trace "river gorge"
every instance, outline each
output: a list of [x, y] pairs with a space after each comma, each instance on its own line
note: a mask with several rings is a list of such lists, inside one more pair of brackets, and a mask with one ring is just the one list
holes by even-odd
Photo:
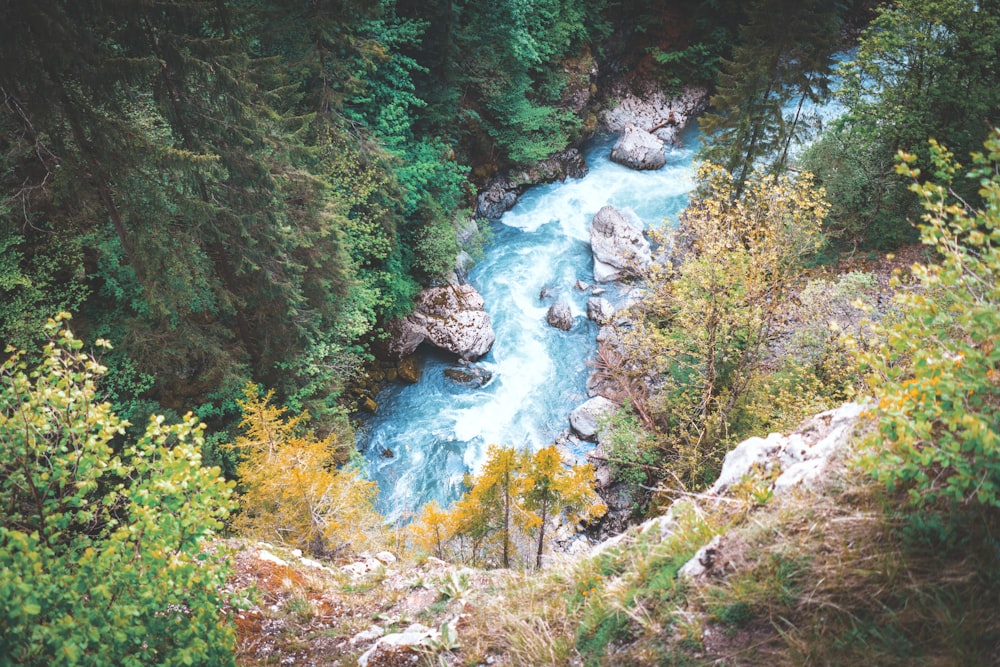
[[[588, 230], [591, 219], [605, 205], [632, 210], [647, 228], [674, 224], [694, 183], [692, 161], [699, 137], [696, 127], [688, 126], [677, 146], [667, 146], [667, 165], [656, 171], [636, 171], [610, 161], [609, 154], [616, 138], [607, 136], [592, 141], [582, 150], [590, 171], [585, 177], [530, 188], [500, 220], [492, 223], [492, 236], [481, 259], [469, 273], [468, 280], [483, 295], [497, 338], [490, 352], [472, 365], [475, 381], [462, 384], [444, 374], [447, 369], [463, 370], [452, 356], [422, 346], [418, 351], [424, 367], [417, 384], [389, 386], [378, 397], [379, 412], [367, 423], [360, 437], [370, 476], [380, 487], [380, 509], [391, 519], [404, 520], [431, 499], [445, 505], [462, 495], [464, 474], [478, 470], [491, 443], [533, 449], [548, 445], [568, 426], [567, 414], [587, 398], [588, 363], [596, 349], [597, 326], [586, 318], [586, 302], [595, 287], [614, 291], [614, 285], [595, 286]], [[571, 330], [563, 331], [546, 324], [546, 313], [555, 297], [568, 301], [574, 318]], [[588, 445], [580, 445], [579, 456]]]

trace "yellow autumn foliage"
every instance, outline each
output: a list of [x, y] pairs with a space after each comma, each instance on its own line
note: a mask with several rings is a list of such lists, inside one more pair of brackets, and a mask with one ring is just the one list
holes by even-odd
[[[738, 194], [732, 176], [714, 164], [699, 168], [699, 191], [681, 217], [678, 232], [661, 241], [673, 247], [675, 262], [657, 263], [649, 270], [647, 295], [636, 308], [637, 326], [626, 338], [627, 356], [637, 362], [635, 381], [650, 385], [645, 405], [637, 406], [657, 430], [655, 457], [673, 484], [697, 488], [714, 479], [726, 445], [735, 413], [760, 371], [784, 301], [801, 270], [801, 259], [815, 252], [821, 243], [820, 225], [828, 210], [821, 188], [816, 188], [809, 173], [795, 178], [753, 175]], [[614, 460], [649, 466], [650, 457], [640, 452], [612, 451]]]
[[271, 404], [273, 391], [262, 396], [256, 386], [248, 385], [240, 402], [244, 414], [240, 426], [243, 432], [233, 445], [244, 457], [237, 469], [241, 490], [240, 501], [241, 512], [234, 522], [234, 528], [244, 536], [271, 541], [306, 550], [316, 555], [336, 556], [355, 550], [379, 547], [383, 542], [383, 519], [374, 508], [377, 491], [375, 483], [364, 479], [351, 467], [336, 467], [342, 458], [334, 435], [321, 439], [302, 427], [309, 414], [286, 417], [287, 409]]

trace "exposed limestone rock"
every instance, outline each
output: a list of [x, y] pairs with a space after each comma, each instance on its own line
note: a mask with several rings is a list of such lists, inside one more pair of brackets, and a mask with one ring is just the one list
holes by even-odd
[[595, 483], [598, 488], [605, 488], [611, 485], [612, 481], [612, 475], [611, 468], [606, 455], [603, 444], [598, 444], [596, 448], [591, 452], [587, 454], [588, 461], [594, 467], [595, 473]]
[[782, 492], [798, 484], [811, 486], [820, 481], [830, 459], [844, 447], [851, 435], [864, 407], [856, 403], [847, 403], [836, 409], [821, 413], [804, 422], [797, 430], [787, 436], [773, 433], [764, 438], [754, 437], [744, 441], [726, 455], [720, 475], [709, 493], [719, 493], [740, 480], [756, 466], [764, 470], [773, 470], [776, 466], [781, 472], [774, 484], [774, 492]]
[[496, 338], [481, 295], [470, 284], [459, 285], [450, 283], [443, 286], [426, 288], [419, 296], [413, 313], [388, 325], [390, 336], [388, 351], [391, 356], [398, 359], [412, 354], [421, 343], [425, 342], [455, 354], [464, 359], [475, 359], [487, 353]]
[[693, 557], [678, 570], [678, 579], [692, 579], [703, 576], [710, 572], [719, 560], [720, 552], [721, 535], [716, 535], [709, 543], [700, 548]]
[[550, 307], [547, 313], [546, 320], [549, 325], [568, 332], [573, 326], [574, 319], [569, 304], [560, 299]]
[[592, 441], [597, 440], [601, 419], [610, 417], [618, 407], [615, 403], [602, 396], [595, 396], [573, 410], [569, 415], [570, 424], [574, 432], [582, 439]]
[[611, 302], [602, 297], [593, 297], [587, 300], [587, 317], [599, 325], [604, 325], [608, 324], [613, 320], [615, 313], [615, 309]]
[[385, 631], [381, 626], [373, 625], [366, 630], [359, 633], [349, 640], [352, 645], [355, 644], [368, 642], [378, 639], [384, 635]]
[[497, 220], [515, 204], [520, 194], [533, 185], [562, 181], [568, 178], [580, 178], [588, 173], [588, 168], [583, 157], [577, 149], [571, 148], [554, 154], [549, 158], [526, 169], [490, 179], [477, 197], [476, 217]]
[[606, 131], [614, 133], [624, 133], [630, 124], [653, 135], [666, 144], [676, 144], [680, 131], [687, 125], [690, 119], [698, 114], [707, 106], [708, 97], [706, 90], [693, 88], [684, 90], [678, 97], [668, 97], [661, 91], [650, 91], [638, 96], [630, 91], [620, 91], [616, 94], [620, 101], [601, 116], [601, 125]]
[[609, 205], [602, 208], [594, 217], [590, 226], [590, 238], [594, 259], [594, 277], [597, 282], [607, 282], [616, 280], [624, 274], [641, 274], [649, 265], [651, 257], [650, 245], [643, 235], [641, 224], [633, 214], [629, 217]]
[[666, 155], [663, 141], [652, 134], [634, 125], [628, 125], [623, 135], [616, 143], [611, 152], [610, 157], [612, 161], [637, 170], [656, 170], [664, 166], [666, 162]]
[[[741, 480], [757, 466], [764, 471], [778, 468], [781, 472], [772, 487], [776, 495], [800, 484], [808, 488], [821, 485], [827, 477], [830, 460], [846, 447], [866, 406], [854, 403], [846, 403], [839, 408], [821, 413], [803, 422], [801, 426], [789, 435], [772, 434], [765, 438], [754, 437], [744, 441], [726, 456], [720, 476], [714, 486], [704, 494], [706, 499], [723, 494], [729, 486]], [[600, 535], [612, 536], [594, 546], [592, 555], [634, 539], [634, 532], [622, 533], [628, 527], [627, 518], [618, 508], [626, 507], [618, 496], [622, 485], [612, 481], [603, 449], [600, 445], [588, 457], [595, 466], [599, 492], [609, 509], [600, 526]], [[682, 567], [678, 576], [694, 578], [707, 574], [724, 561], [725, 536], [717, 536]], [[672, 533], [676, 524], [673, 504], [664, 515], [644, 521], [637, 529], [640, 534], [653, 530], [658, 531], [662, 542]], [[619, 526], [605, 524], [615, 520], [625, 523]]]
[[[367, 667], [372, 658], [381, 653], [390, 653], [396, 650], [416, 646], [427, 645], [436, 639], [440, 638], [440, 631], [414, 622], [403, 631], [382, 636], [372, 647], [358, 658], [357, 664], [361, 667]], [[383, 664], [380, 660], [377, 664]]]
[[380, 551], [374, 555], [375, 559], [387, 565], [397, 562], [396, 556], [392, 553], [388, 551]]

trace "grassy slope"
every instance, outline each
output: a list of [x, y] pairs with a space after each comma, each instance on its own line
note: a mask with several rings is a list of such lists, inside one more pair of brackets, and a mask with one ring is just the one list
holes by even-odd
[[[770, 498], [766, 492], [769, 480], [746, 480], [721, 498], [691, 497], [675, 502], [672, 521], [652, 520], [585, 558], [557, 560], [542, 572], [470, 571], [432, 559], [379, 566], [360, 576], [308, 567], [286, 553], [288, 568], [258, 559], [256, 545], [245, 545], [239, 554], [237, 587], [257, 586], [261, 592], [257, 605], [238, 616], [241, 664], [353, 664], [373, 641], [350, 639], [375, 624], [392, 633], [416, 622], [432, 627], [451, 622], [457, 629], [457, 648], [437, 644], [380, 653], [369, 665], [435, 664], [590, 665], [876, 665], [988, 665], [1000, 660], [1000, 575], [996, 574], [997, 543], [989, 533], [999, 525], [996, 515], [969, 520], [958, 534], [943, 538], [931, 521], [915, 521], [892, 515], [890, 502], [848, 462], [840, 461], [823, 489]], [[717, 533], [722, 535], [718, 556], [709, 572], [695, 580], [678, 580], [677, 570]]]

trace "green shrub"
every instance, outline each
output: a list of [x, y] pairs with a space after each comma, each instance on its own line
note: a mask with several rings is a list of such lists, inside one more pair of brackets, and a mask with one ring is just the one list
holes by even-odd
[[[860, 357], [869, 373], [878, 403], [878, 428], [867, 463], [873, 474], [891, 490], [906, 490], [913, 505], [924, 508], [944, 508], [961, 506], [1000, 507], [1000, 283], [1000, 176], [996, 169], [1000, 160], [1000, 131], [994, 131], [986, 145], [989, 156], [975, 155], [972, 176], [979, 179], [984, 207], [978, 211], [950, 198], [951, 182], [959, 168], [951, 154], [932, 140], [931, 147], [935, 182], [915, 182], [911, 189], [922, 197], [926, 212], [920, 238], [940, 255], [941, 264], [913, 267], [920, 287], [901, 291], [896, 299], [901, 312], [896, 320], [877, 327], [882, 342]], [[917, 179], [920, 171], [910, 168], [913, 157], [906, 155], [899, 171]]]
[[184, 422], [166, 427], [161, 416], [152, 418], [140, 440], [113, 451], [111, 442], [124, 435], [127, 424], [115, 415], [110, 404], [97, 402], [95, 384], [104, 370], [56, 320], [46, 326], [51, 339], [37, 368], [28, 369], [24, 353], [16, 353], [0, 367], [0, 506], [5, 508], [0, 524], [0, 664], [103, 665], [234, 665], [234, 635], [223, 614], [223, 588], [229, 569], [223, 553], [207, 547], [205, 542], [220, 528], [231, 507], [230, 488], [215, 469], [200, 466], [201, 427], [190, 414]]

